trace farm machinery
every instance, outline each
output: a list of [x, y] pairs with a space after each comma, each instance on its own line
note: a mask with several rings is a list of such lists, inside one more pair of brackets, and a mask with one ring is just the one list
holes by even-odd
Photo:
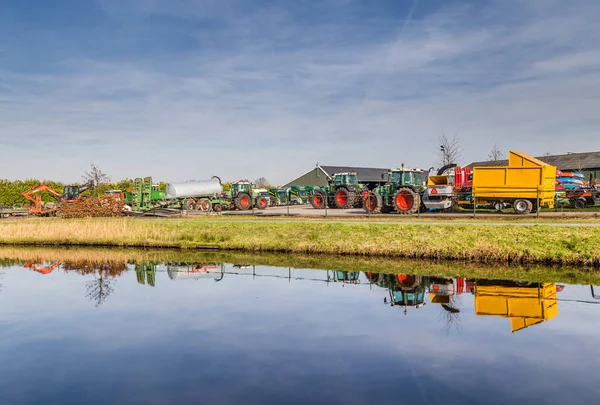
[[[62, 195], [51, 187], [42, 183], [39, 185], [31, 189], [21, 193], [24, 198], [30, 202], [29, 211], [32, 215], [46, 216], [55, 214], [58, 210], [60, 204], [66, 204], [75, 203], [81, 200], [85, 191], [89, 189], [93, 189], [93, 185], [90, 183], [82, 186], [78, 185], [69, 185], [64, 187]], [[42, 192], [46, 192], [54, 197], [57, 202], [43, 202], [41, 194]]]
[[338, 173], [334, 174], [326, 187], [314, 188], [312, 197], [310, 201], [314, 209], [333, 208], [344, 209], [362, 206], [364, 195], [367, 191], [366, 187], [360, 184], [356, 172], [347, 172], [345, 173]]
[[224, 206], [227, 209], [248, 210], [254, 208], [262, 210], [266, 209], [269, 205], [269, 194], [268, 190], [254, 188], [254, 184], [253, 184], [247, 180], [241, 180], [235, 183], [232, 183], [230, 191], [226, 192], [222, 192], [221, 199], [223, 200]]
[[402, 214], [413, 214], [418, 212], [421, 202], [421, 196], [425, 187], [424, 174], [423, 170], [417, 169], [406, 169], [402, 163], [401, 168], [389, 171], [389, 181], [385, 184], [374, 188], [374, 190], [366, 195], [363, 206], [368, 213], [378, 212], [387, 213], [396, 212]]
[[[379, 210], [383, 213], [397, 212], [403, 214], [413, 214], [418, 212], [421, 202], [424, 209], [448, 210], [463, 206], [491, 206], [499, 210], [511, 204], [516, 214], [526, 214], [544, 207], [554, 208], [555, 200], [556, 168], [526, 154], [519, 152], [509, 151], [509, 166], [488, 166], [474, 167], [472, 173], [469, 168], [463, 169], [453, 165], [442, 168], [437, 175], [427, 177], [427, 187], [423, 180], [423, 171], [415, 169], [409, 170], [402, 168], [390, 172], [388, 183], [375, 188], [365, 199], [364, 207], [368, 214]], [[584, 198], [576, 203], [580, 205], [595, 202], [592, 192], [591, 199]]]
[[589, 206], [600, 205], [600, 190], [593, 187], [581, 187], [576, 189], [566, 191], [565, 195], [573, 208], [582, 209]]
[[126, 199], [132, 210], [136, 212], [146, 212], [159, 209], [174, 209], [190, 211], [212, 211], [219, 212], [223, 210], [247, 210], [253, 208], [264, 209], [268, 207], [269, 203], [267, 190], [253, 188], [253, 184], [245, 180], [233, 183], [229, 191], [224, 192], [220, 179], [215, 176], [209, 180], [178, 183], [169, 183], [164, 191], [160, 190], [157, 184], [154, 184], [151, 177], [134, 179], [134, 189], [126, 194]]
[[287, 188], [272, 188], [268, 189], [269, 197], [271, 206], [292, 205], [296, 205], [307, 204], [312, 197], [314, 190], [313, 186], [292, 186]]

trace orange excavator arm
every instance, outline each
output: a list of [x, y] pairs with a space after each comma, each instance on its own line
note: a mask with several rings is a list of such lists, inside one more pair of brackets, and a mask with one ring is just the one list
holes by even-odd
[[56, 197], [60, 201], [62, 196], [52, 188], [42, 183], [40, 185], [29, 190], [21, 193], [23, 197], [27, 200], [31, 202], [30, 212], [34, 214], [42, 214], [47, 211], [44, 210], [43, 204], [41, 196], [34, 194], [45, 191]]
[[36, 193], [38, 193], [44, 191], [46, 191], [53, 195], [59, 199], [63, 196], [50, 187], [42, 183], [40, 185], [29, 190], [21, 193], [23, 197], [32, 202], [35, 204], [40, 200], [33, 197]]
[[58, 261], [54, 262], [51, 266], [37, 266], [33, 261], [29, 261], [25, 264], [24, 268], [29, 268], [37, 272], [46, 275], [44, 274], [49, 274], [62, 264], [62, 261]]

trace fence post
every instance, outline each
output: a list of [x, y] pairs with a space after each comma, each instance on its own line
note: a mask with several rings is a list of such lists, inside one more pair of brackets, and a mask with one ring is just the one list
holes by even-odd
[[473, 211], [474, 216], [473, 216], [475, 219], [476, 215], [476, 200], [475, 195], [476, 194], [472, 193], [472, 197]]
[[536, 210], [536, 217], [539, 218], [540, 214], [541, 204], [540, 206], [539, 192], [539, 188], [537, 188], [536, 193], [536, 205], [537, 209]]
[[286, 206], [287, 204], [287, 216], [291, 215], [290, 214], [289, 210], [290, 198], [291, 191], [289, 188], [287, 191]]
[[325, 217], [329, 216], [328, 215], [328, 193], [325, 193]]

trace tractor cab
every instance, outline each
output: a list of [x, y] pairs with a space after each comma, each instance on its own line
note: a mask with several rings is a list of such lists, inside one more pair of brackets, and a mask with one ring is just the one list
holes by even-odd
[[329, 281], [341, 282], [355, 284], [359, 283], [359, 279], [360, 273], [358, 272], [338, 271], [334, 271], [333, 274], [333, 278]]
[[62, 200], [65, 202], [78, 200], [83, 192], [87, 190], [88, 188], [87, 186], [69, 185], [64, 187], [63, 191]]
[[390, 298], [390, 304], [393, 306], [402, 306], [406, 308], [419, 308], [425, 304], [425, 286], [421, 277], [416, 275], [398, 274], [392, 284], [388, 289]]
[[231, 193], [232, 195], [236, 195], [239, 193], [243, 192], [250, 193], [251, 191], [251, 183], [247, 181], [240, 181], [231, 185]]
[[425, 300], [425, 295], [424, 290], [420, 289], [415, 289], [414, 291], [390, 290], [390, 298], [392, 306], [401, 306], [409, 308], [419, 308], [425, 305], [424, 298]]
[[353, 173], [337, 173], [332, 176], [332, 181], [334, 186], [349, 185], [357, 185], [359, 184], [358, 179], [358, 177], [356, 173], [352, 172]]
[[390, 182], [398, 186], [412, 186], [418, 188], [424, 187], [425, 183], [425, 177], [423, 171], [419, 169], [406, 169], [403, 168], [390, 171], [389, 176]]

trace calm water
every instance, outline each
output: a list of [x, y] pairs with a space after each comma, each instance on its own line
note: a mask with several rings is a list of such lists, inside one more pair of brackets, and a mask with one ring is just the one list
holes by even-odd
[[133, 403], [156, 404], [404, 404], [592, 404], [600, 399], [600, 306], [592, 286], [388, 275], [222, 264], [199, 266], [111, 264], [98, 271], [79, 263], [21, 263], [0, 269], [0, 404], [110, 404]]

